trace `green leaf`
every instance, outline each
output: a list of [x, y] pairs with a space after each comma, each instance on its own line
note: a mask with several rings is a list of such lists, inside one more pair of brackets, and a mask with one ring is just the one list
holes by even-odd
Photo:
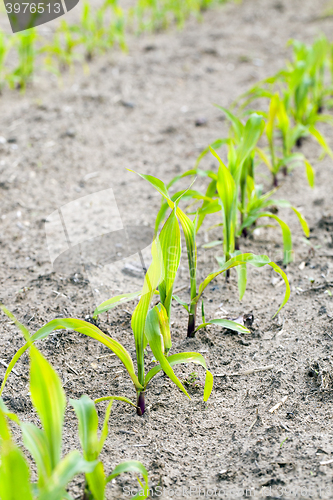
[[176, 214], [181, 224], [183, 231], [187, 248], [188, 264], [190, 276], [191, 296], [191, 300], [196, 294], [196, 289], [197, 285], [196, 281], [197, 265], [197, 257], [196, 234], [196, 224], [177, 206]]
[[167, 189], [165, 185], [162, 181], [155, 177], [150, 175], [138, 173], [133, 170], [129, 169], [126, 169], [129, 171], [135, 173], [152, 184], [163, 197], [169, 202], [169, 206], [173, 209], [173, 203], [170, 197]]
[[66, 488], [69, 482], [78, 474], [92, 472], [95, 468], [97, 464], [97, 461], [86, 461], [76, 450], [69, 453], [57, 466], [54, 470], [46, 486], [40, 492], [38, 500], [61, 500], [66, 494]]
[[[283, 248], [284, 254], [283, 261], [284, 265], [288, 265], [288, 264], [293, 261], [292, 237], [290, 228], [284, 221], [274, 214], [270, 212], [263, 212], [258, 215], [258, 218], [262, 217], [266, 217], [274, 219], [280, 226], [282, 232], [283, 242]], [[304, 223], [306, 221], [303, 219]]]
[[314, 126], [310, 126], [308, 129], [310, 133], [317, 141], [326, 153], [332, 158], [333, 158], [333, 153], [331, 149], [328, 145], [324, 137]]
[[308, 238], [310, 235], [310, 230], [306, 220], [302, 214], [294, 207], [292, 205], [292, 209], [298, 218], [305, 235]]
[[14, 315], [2, 304], [0, 304], [0, 307], [5, 314], [10, 318], [21, 331], [24, 337], [27, 342], [30, 340], [30, 333], [28, 329], [21, 323], [20, 323]]
[[0, 435], [2, 436], [0, 456], [0, 496], [1, 500], [32, 500], [33, 498], [30, 480], [30, 472], [26, 461], [21, 451], [14, 443], [11, 438], [9, 428], [5, 418], [4, 414], [0, 409]]
[[186, 390], [178, 378], [174, 373], [164, 353], [165, 350], [164, 347], [163, 337], [161, 333], [158, 312], [156, 305], [155, 307], [148, 312], [145, 328], [145, 334], [153, 353], [155, 358], [160, 364], [165, 373], [177, 386], [180, 390], [190, 398]]
[[[31, 342], [44, 339], [52, 332], [59, 329], [66, 329], [73, 330], [97, 340], [114, 352], [122, 362], [127, 370], [136, 388], [141, 389], [142, 387], [135, 373], [133, 362], [130, 356], [124, 347], [119, 343], [100, 330], [94, 325], [82, 320], [67, 318], [62, 318], [53, 320], [45, 325], [34, 334], [31, 338]], [[28, 348], [30, 344], [26, 344], [18, 350], [9, 364], [4, 377], [1, 388], [0, 393], [2, 392], [6, 381], [13, 368], [20, 357]]]
[[101, 304], [96, 308], [94, 312], [93, 317], [95, 320], [98, 316], [98, 315], [111, 309], [115, 307], [120, 304], [123, 304], [132, 300], [138, 297], [142, 292], [141, 290], [137, 292], [128, 293], [119, 295], [107, 300]]
[[[144, 480], [145, 484], [144, 488], [136, 495], [131, 500], [138, 499], [143, 499], [147, 498], [150, 494], [148, 479], [148, 473], [146, 469], [141, 462], [135, 461], [128, 461], [118, 464], [106, 481], [108, 482], [120, 475], [120, 474], [129, 472], [133, 472], [137, 474], [141, 474]], [[140, 484], [142, 483], [138, 480]]]
[[[9, 411], [7, 407], [3, 401], [1, 397], [0, 398], [0, 415], [5, 414], [7, 418], [8, 418], [13, 421], [19, 425], [20, 425], [20, 421], [16, 414], [13, 413]], [[0, 429], [0, 437], [2, 437], [4, 439], [9, 439], [10, 435], [11, 434], [6, 435], [2, 435], [1, 432], [1, 426]], [[6, 428], [6, 427], [7, 426], [3, 427]]]
[[223, 319], [214, 319], [200, 325], [196, 328], [196, 331], [200, 330], [208, 325], [215, 324], [227, 329], [234, 331], [236, 331], [242, 333], [250, 333], [250, 332], [247, 328], [240, 324], [235, 322], [235, 321]]
[[234, 250], [235, 240], [237, 197], [237, 189], [235, 181], [229, 170], [224, 164], [215, 151], [211, 150], [211, 153], [216, 157], [219, 162], [218, 178], [217, 183], [217, 190], [223, 206], [223, 242], [224, 252], [226, 260], [229, 260], [230, 256]]
[[247, 268], [245, 263], [242, 264], [236, 267], [236, 268], [238, 279], [239, 301], [240, 299], [241, 301], [245, 293], [247, 284]]
[[157, 310], [158, 315], [160, 330], [162, 336], [164, 348], [164, 354], [167, 355], [170, 350], [172, 346], [170, 327], [169, 320], [166, 310], [163, 305], [164, 304], [159, 303], [156, 307], [156, 312]]
[[305, 159], [304, 160], [305, 167], [306, 171], [306, 175], [308, 180], [308, 182], [311, 188], [314, 188], [315, 184], [315, 172], [313, 168], [309, 162]]
[[144, 332], [146, 320], [150, 303], [156, 288], [164, 279], [163, 272], [163, 259], [161, 247], [158, 237], [153, 241], [152, 248], [152, 262], [146, 274], [142, 294], [140, 300], [133, 313], [131, 323], [132, 328], [134, 335], [137, 355], [138, 375], [138, 379], [142, 387], [144, 380], [144, 350], [145, 346], [144, 341]]
[[197, 168], [201, 160], [210, 152], [210, 148], [212, 148], [215, 150], [221, 147], [222, 145], [227, 144], [230, 142], [230, 139], [219, 139], [217, 140], [216, 140], [212, 143], [206, 148], [201, 152], [197, 159], [195, 164], [195, 168]]
[[236, 184], [238, 184], [240, 177], [240, 171], [243, 163], [253, 151], [262, 133], [264, 126], [264, 121], [260, 115], [253, 113], [249, 118], [245, 126], [244, 132], [240, 146], [237, 152], [237, 157], [239, 166], [238, 169], [239, 171], [235, 179]]
[[66, 401], [60, 378], [52, 367], [34, 346], [30, 347], [30, 385], [31, 399], [43, 426], [47, 440], [51, 466], [53, 470], [60, 461], [62, 444], [62, 433], [64, 414]]
[[126, 397], [116, 396], [105, 396], [107, 397], [103, 397], [95, 399], [94, 402], [95, 404], [106, 401], [115, 400], [125, 402], [135, 407], [137, 407], [137, 405], [127, 398]]
[[183, 306], [188, 313], [189, 313], [189, 308], [188, 303], [179, 298], [177, 295], [173, 295], [173, 299], [177, 301], [179, 304]]
[[215, 104], [216, 107], [224, 112], [231, 123], [232, 125], [233, 130], [238, 141], [241, 141], [244, 131], [244, 126], [240, 120], [226, 108], [220, 106]]
[[167, 317], [170, 319], [172, 296], [173, 288], [178, 268], [180, 263], [181, 251], [181, 239], [179, 225], [176, 215], [176, 209], [173, 210], [162, 228], [159, 238], [163, 258], [164, 274], [164, 279], [159, 285], [159, 290], [161, 301], [167, 313]]
[[271, 161], [262, 148], [257, 147], [256, 150], [256, 151], [261, 159], [272, 173], [274, 173], [274, 169]]
[[28, 449], [36, 463], [38, 472], [38, 484], [41, 489], [47, 484], [48, 480], [52, 473], [53, 468], [52, 459], [52, 455], [51, 457], [49, 442], [45, 431], [33, 424], [28, 422], [21, 422], [21, 426], [24, 445]]
[[215, 240], [213, 241], [212, 241], [203, 245], [201, 245], [201, 247], [207, 249], [222, 245], [224, 243], [220, 240]]
[[86, 477], [90, 492], [92, 493], [94, 500], [105, 500], [106, 477], [103, 464], [100, 460], [95, 467], [95, 469], [91, 472], [86, 473]]
[[100, 449], [98, 435], [98, 417], [94, 402], [86, 395], [84, 395], [78, 400], [70, 399], [70, 403], [73, 407], [77, 416], [79, 424], [79, 436], [85, 460], [96, 460], [101, 450]]
[[[201, 365], [206, 371], [206, 376], [204, 392], [204, 401], [208, 400], [212, 390], [213, 384], [213, 378], [212, 374], [208, 371], [205, 360], [201, 354], [193, 352], [187, 352], [170, 355], [167, 359], [168, 363], [171, 367], [179, 364], [186, 363], [195, 363]], [[145, 388], [152, 378], [163, 369], [162, 364], [157, 365], [148, 372], [145, 379]]]
[[199, 291], [195, 301], [198, 302], [204, 290], [211, 281], [216, 277], [227, 270], [242, 264], [250, 264], [256, 267], [261, 267], [265, 265], [269, 265], [282, 277], [284, 281], [286, 286], [286, 290], [284, 299], [280, 307], [273, 317], [275, 317], [282, 308], [287, 302], [290, 296], [290, 288], [288, 280], [286, 275], [282, 269], [281, 269], [265, 255], [259, 255], [259, 256], [249, 253], [245, 254], [240, 254], [232, 258], [227, 262], [222, 262], [219, 270], [213, 273], [209, 274], [205, 280], [201, 283], [199, 287]]

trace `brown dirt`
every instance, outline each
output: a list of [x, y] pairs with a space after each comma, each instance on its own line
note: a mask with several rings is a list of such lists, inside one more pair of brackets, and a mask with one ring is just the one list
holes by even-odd
[[[91, 63], [89, 73], [65, 76], [61, 85], [42, 77], [23, 96], [5, 91], [1, 98], [0, 136], [16, 141], [0, 145], [1, 247], [1, 300], [33, 331], [55, 317], [84, 317], [91, 315], [99, 296], [81, 276], [59, 275], [52, 270], [46, 243], [44, 221], [57, 208], [78, 198], [112, 187], [124, 224], [153, 226], [160, 199], [148, 184], [125, 170], [125, 166], [169, 180], [177, 173], [192, 167], [199, 151], [213, 140], [226, 134], [227, 126], [213, 102], [226, 106], [255, 82], [281, 68], [289, 52], [285, 45], [290, 37], [311, 42], [319, 31], [331, 35], [332, 19], [318, 19], [327, 3], [309, 1], [244, 0], [243, 4], [231, 5], [204, 14], [204, 23], [189, 22], [183, 30], [130, 40], [129, 55], [112, 53]], [[309, 190], [302, 169], [295, 169], [282, 186], [278, 194], [302, 209], [312, 230], [310, 241], [316, 248], [314, 256], [304, 242], [300, 228], [288, 210], [280, 210], [293, 231], [295, 261], [287, 270], [292, 289], [290, 301], [277, 318], [271, 319], [284, 294], [269, 269], [251, 270], [248, 290], [239, 304], [235, 275], [228, 284], [220, 277], [205, 292], [206, 318], [226, 315], [234, 318], [251, 311], [255, 318], [252, 335], [231, 335], [216, 327], [200, 332], [194, 340], [186, 340], [186, 316], [180, 305], [173, 305], [173, 352], [197, 350], [204, 355], [216, 381], [209, 403], [202, 403], [202, 389], [194, 390], [189, 402], [168, 379], [158, 375], [147, 391], [148, 411], [139, 419], [130, 408], [115, 402], [110, 423], [110, 432], [102, 456], [107, 472], [123, 459], [140, 459], [148, 469], [152, 486], [164, 486], [164, 498], [172, 498], [174, 491], [186, 497], [192, 485], [192, 498], [208, 496], [207, 488], [217, 488], [221, 498], [333, 498], [332, 466], [319, 463], [333, 458], [332, 420], [332, 297], [327, 292], [332, 282], [332, 160], [317, 161], [319, 149], [310, 139], [302, 147], [318, 173], [315, 190]], [[79, 398], [84, 392], [94, 398], [112, 393], [134, 398], [134, 389], [115, 357], [98, 358], [109, 353], [105, 347], [76, 333], [61, 333], [39, 343], [39, 347], [61, 375], [68, 398]], [[5, 391], [8, 403], [22, 418], [38, 422], [28, 399], [28, 359], [26, 355], [16, 367], [21, 376], [11, 375]], [[101, 326], [124, 345], [134, 357], [129, 304], [101, 317]], [[267, 254], [279, 262], [282, 253], [280, 231], [268, 228], [248, 241], [241, 241], [241, 249]], [[2, 315], [1, 360], [8, 362], [22, 342], [21, 334]], [[75, 416], [68, 410], [65, 429], [65, 452], [77, 445]], [[118, 282], [101, 286], [100, 297], [130, 291], [119, 266]], [[199, 250], [200, 278], [214, 269], [213, 251]], [[123, 476], [109, 487], [108, 498], [126, 498], [122, 488], [136, 483]], [[175, 368], [182, 380], [196, 369], [203, 382], [204, 372], [189, 365]], [[231, 374], [273, 364], [275, 369], [241, 376]], [[73, 483], [72, 494], [80, 499], [83, 479]], [[185, 259], [177, 287], [187, 284]], [[286, 395], [288, 400], [273, 414], [268, 411]], [[208, 233], [209, 240], [221, 236], [218, 228]], [[322, 128], [332, 146], [333, 130]], [[195, 120], [204, 117], [208, 123], [196, 128]], [[183, 299], [190, 298], [186, 289], [179, 293]], [[206, 233], [202, 232], [198, 242], [203, 243]], [[5, 369], [0, 365], [0, 378]]]

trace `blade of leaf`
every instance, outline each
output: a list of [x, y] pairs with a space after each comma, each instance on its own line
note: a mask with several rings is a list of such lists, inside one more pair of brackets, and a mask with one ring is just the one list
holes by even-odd
[[[207, 401], [211, 393], [213, 385], [213, 378], [211, 374], [207, 369], [206, 362], [202, 355], [198, 353], [194, 352], [186, 352], [182, 353], [178, 353], [170, 356], [168, 356], [167, 360], [171, 367], [179, 364], [186, 363], [193, 363], [201, 365], [206, 371], [206, 376], [204, 394], [204, 401]], [[157, 365], [148, 372], [145, 379], [145, 388], [152, 378], [163, 369], [161, 364]]]
[[250, 333], [250, 332], [247, 328], [240, 324], [236, 322], [231, 320], [221, 319], [217, 318], [219, 319], [214, 319], [202, 324], [197, 327], [196, 331], [197, 331], [205, 327], [205, 326], [215, 324], [227, 329], [234, 331], [236, 331], [242, 333]]
[[145, 334], [146, 336], [155, 358], [160, 364], [165, 373], [190, 400], [190, 397], [186, 390], [178, 378], [174, 373], [167, 359], [164, 354], [164, 344], [162, 335], [160, 329], [158, 314], [156, 306], [148, 312], [145, 328]]
[[60, 460], [62, 445], [62, 433], [64, 414], [66, 404], [66, 400], [60, 378], [50, 364], [33, 345], [30, 349], [30, 387], [31, 399], [42, 423], [47, 438], [52, 469], [56, 467]]
[[128, 293], [113, 297], [113, 298], [109, 299], [101, 304], [96, 308], [94, 312], [93, 317], [95, 320], [98, 316], [98, 315], [111, 309], [117, 306], [117, 305], [125, 303], [134, 299], [138, 297], [142, 292], [141, 290], [137, 292]]

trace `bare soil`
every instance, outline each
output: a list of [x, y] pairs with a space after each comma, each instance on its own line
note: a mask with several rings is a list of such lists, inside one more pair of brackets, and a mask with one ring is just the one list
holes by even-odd
[[[212, 103], [227, 106], [251, 85], [281, 68], [290, 52], [286, 44], [291, 37], [310, 43], [319, 32], [331, 36], [332, 18], [320, 18], [327, 4], [321, 0], [244, 0], [242, 4], [230, 4], [204, 14], [202, 23], [191, 20], [182, 32], [174, 29], [162, 34], [131, 39], [129, 54], [113, 52], [90, 63], [88, 75], [78, 68], [74, 75], [64, 75], [61, 83], [41, 76], [23, 96], [6, 90], [1, 97], [0, 135], [9, 141], [0, 145], [0, 191], [1, 299], [32, 332], [54, 317], [86, 318], [103, 299], [128, 290], [143, 278], [120, 262], [113, 276], [96, 267], [93, 287], [83, 274], [59, 274], [52, 269], [45, 234], [45, 220], [56, 209], [76, 199], [112, 188], [124, 225], [153, 227], [160, 200], [151, 186], [124, 168], [155, 175], [165, 181], [193, 166], [200, 151], [210, 142], [227, 134], [227, 124]], [[311, 228], [310, 247], [304, 241], [298, 222], [288, 209], [279, 211], [293, 230], [295, 260], [287, 269], [292, 291], [290, 301], [276, 319], [271, 319], [283, 298], [284, 288], [269, 269], [252, 269], [245, 298], [239, 303], [235, 274], [227, 284], [223, 278], [216, 279], [205, 292], [206, 317], [237, 317], [245, 313], [254, 313], [252, 335], [231, 334], [215, 326], [201, 332], [192, 340], [186, 340], [186, 313], [179, 305], [173, 305], [173, 352], [200, 351], [216, 379], [209, 403], [202, 403], [203, 387], [192, 387], [190, 401], [162, 374], [153, 379], [146, 396], [148, 409], [141, 419], [131, 407], [115, 402], [110, 421], [110, 431], [102, 456], [107, 473], [123, 459], [140, 459], [148, 469], [152, 487], [162, 486], [164, 498], [189, 495], [224, 498], [333, 498], [332, 466], [320, 464], [333, 459], [332, 419], [333, 361], [333, 306], [331, 293], [333, 262], [332, 160], [318, 161], [319, 149], [310, 138], [301, 147], [316, 169], [316, 189], [309, 189], [302, 168], [295, 169], [282, 183], [278, 195], [301, 209]], [[135, 397], [133, 388], [120, 362], [98, 343], [71, 331], [51, 336], [37, 345], [61, 375], [68, 398], [78, 398], [84, 393], [93, 398], [113, 394]], [[19, 376], [11, 374], [4, 393], [7, 403], [23, 419], [39, 422], [29, 400], [28, 359], [25, 355], [16, 367]], [[100, 317], [100, 327], [124, 344], [134, 358], [134, 344], [130, 324], [131, 302]], [[265, 254], [281, 262], [282, 249], [279, 229], [263, 228], [251, 239], [241, 241], [241, 250]], [[23, 341], [13, 324], [1, 316], [1, 360], [7, 364]], [[64, 452], [77, 445], [76, 418], [69, 406], [66, 416]], [[108, 499], [126, 498], [127, 487], [136, 485], [133, 478], [122, 476], [109, 486]], [[214, 251], [199, 248], [199, 272], [201, 279], [215, 268]], [[189, 299], [185, 252], [178, 285], [182, 299]], [[198, 371], [200, 383], [204, 381], [204, 371], [190, 365], [175, 368], [181, 380]], [[221, 227], [200, 234], [198, 244], [221, 237]], [[82, 497], [83, 477], [70, 486], [75, 499]], [[274, 365], [271, 370], [241, 375], [249, 369]], [[333, 128], [322, 127], [328, 141], [333, 145]], [[268, 411], [283, 399], [284, 403], [274, 412]], [[147, 368], [152, 365], [150, 352], [147, 357]], [[200, 190], [205, 182], [199, 179], [196, 186]], [[0, 365], [0, 379], [6, 369]], [[218, 216], [209, 223], [220, 222]]]

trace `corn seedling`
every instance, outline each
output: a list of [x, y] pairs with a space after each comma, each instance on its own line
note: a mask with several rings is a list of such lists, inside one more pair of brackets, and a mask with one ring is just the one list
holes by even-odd
[[[212, 213], [222, 211], [223, 221], [223, 241], [224, 257], [226, 261], [239, 250], [238, 238], [242, 235], [246, 237], [250, 228], [262, 217], [268, 217], [275, 220], [279, 224], [282, 231], [284, 253], [283, 262], [285, 266], [292, 261], [292, 238], [289, 226], [274, 213], [277, 206], [291, 208], [298, 218], [305, 235], [309, 237], [309, 228], [304, 218], [298, 210], [285, 200], [270, 200], [275, 190], [262, 194], [262, 187], [255, 185], [255, 170], [254, 165], [256, 152], [269, 168], [275, 179], [282, 165], [302, 160], [305, 164], [307, 176], [310, 184], [314, 186], [314, 172], [312, 167], [301, 153], [295, 154], [290, 153], [282, 159], [278, 159], [273, 135], [275, 122], [283, 124], [287, 143], [290, 135], [285, 122], [286, 116], [283, 112], [284, 108], [282, 102], [276, 94], [272, 100], [270, 111], [266, 125], [260, 115], [252, 114], [244, 125], [239, 119], [228, 110], [222, 108], [231, 124], [230, 135], [229, 139], [218, 139], [204, 150], [200, 155], [193, 170], [186, 172], [183, 176], [197, 174], [208, 177], [210, 182], [204, 196], [197, 192], [190, 191], [192, 198], [197, 201], [202, 200], [202, 205], [198, 211], [197, 230], [200, 228], [206, 216]], [[211, 170], [201, 171], [198, 167], [199, 163], [208, 152], [212, 153], [219, 162], [219, 169], [217, 174]], [[262, 148], [258, 148], [257, 144], [263, 128], [267, 136], [274, 165]], [[212, 146], [218, 148], [224, 145], [228, 145], [228, 167], [224, 164]], [[208, 248], [217, 245], [221, 245], [221, 241], [211, 242], [203, 246]], [[164, 205], [160, 211], [162, 217]], [[181, 177], [172, 180], [171, 184]]]
[[104, 5], [98, 9], [95, 13], [92, 13], [90, 4], [86, 0], [83, 4], [83, 8], [80, 23], [71, 27], [72, 32], [78, 35], [80, 43], [84, 46], [86, 60], [90, 61], [97, 52], [101, 52], [106, 49], [106, 36], [104, 24], [103, 22], [105, 13], [105, 9]]
[[6, 61], [11, 44], [10, 40], [6, 36], [1, 30], [0, 33], [0, 93], [4, 85], [6, 78], [6, 71], [5, 67]]
[[[77, 451], [73, 451], [61, 459], [63, 424], [66, 401], [60, 379], [51, 366], [33, 345], [28, 331], [20, 325], [30, 350], [30, 389], [31, 399], [42, 424], [42, 429], [31, 423], [25, 422], [20, 422], [16, 415], [10, 413], [0, 397], [0, 426], [1, 448], [0, 483], [0, 500], [9, 500], [16, 499], [61, 500], [67, 496], [66, 488], [68, 484], [77, 474], [92, 472], [96, 466], [97, 462], [85, 460]], [[5, 417], [9, 418], [21, 427], [24, 444], [32, 456], [37, 466], [38, 481], [35, 486], [30, 481], [30, 475], [27, 463], [20, 449], [13, 443]], [[9, 312], [2, 308], [12, 319], [13, 317]]]
[[[325, 84], [325, 72], [330, 60], [331, 47], [326, 38], [320, 37], [309, 47], [297, 41], [291, 41], [294, 51], [294, 61], [288, 61], [286, 67], [275, 75], [260, 82], [239, 98], [233, 105], [245, 98], [239, 109], [240, 111], [254, 101], [260, 99], [270, 99], [270, 109], [268, 114], [273, 113], [275, 121], [277, 101], [276, 92], [281, 95], [279, 108], [283, 105], [284, 109], [277, 112], [280, 116], [278, 121], [283, 140], [283, 144], [286, 160], [282, 161], [281, 166], [286, 170], [286, 163], [291, 156], [291, 148], [295, 145], [300, 146], [304, 138], [310, 135], [316, 140], [323, 150], [323, 155], [327, 154], [333, 158], [333, 153], [324, 137], [317, 128], [318, 122], [325, 122], [333, 124], [332, 116], [323, 113], [324, 106], [330, 106], [330, 100], [325, 100], [331, 93], [331, 86]], [[272, 169], [278, 169], [277, 164], [272, 161]], [[287, 131], [286, 116], [289, 120]], [[288, 131], [289, 138], [285, 137]], [[284, 118], [281, 113], [285, 113]]]
[[121, 49], [125, 51], [127, 50], [126, 37], [126, 28], [127, 20], [125, 11], [118, 5], [118, 0], [106, 0], [103, 7], [105, 10], [110, 9], [110, 20], [109, 24], [106, 29], [106, 39], [107, 47], [111, 47], [118, 44]]
[[148, 478], [147, 470], [139, 461], [127, 461], [122, 463], [117, 466], [110, 475], [106, 476], [103, 463], [98, 459], [108, 433], [108, 423], [111, 411], [113, 400], [109, 402], [106, 411], [100, 436], [98, 436], [98, 415], [94, 403], [88, 396], [84, 395], [78, 400], [71, 399], [70, 402], [74, 409], [78, 419], [79, 425], [79, 435], [84, 458], [88, 463], [96, 463], [95, 468], [91, 471], [86, 471], [86, 484], [85, 488], [84, 499], [105, 500], [105, 488], [109, 482], [120, 474], [127, 472], [133, 472], [144, 477], [145, 487], [138, 478], [139, 483], [142, 488], [136, 497], [146, 499], [149, 493]]
[[52, 43], [46, 45], [39, 51], [46, 54], [45, 61], [47, 67], [50, 71], [60, 74], [54, 62], [56, 60], [60, 70], [63, 71], [73, 66], [74, 61], [79, 60], [80, 58], [79, 54], [75, 53], [75, 49], [81, 42], [77, 35], [71, 30], [68, 24], [65, 20], [62, 20], [59, 27], [54, 36]]
[[[98, 459], [108, 433], [108, 424], [113, 400], [108, 404], [100, 437], [98, 437], [98, 418], [94, 402], [87, 396], [82, 396], [80, 400], [70, 400], [79, 420], [79, 435], [83, 451], [83, 458], [76, 449], [61, 459], [63, 425], [66, 400], [59, 376], [48, 362], [34, 346], [34, 341], [27, 329], [2, 305], [2, 310], [14, 321], [23, 334], [30, 350], [30, 391], [31, 399], [42, 424], [42, 429], [30, 423], [20, 422], [16, 415], [9, 411], [0, 397], [0, 435], [1, 441], [0, 500], [30, 499], [47, 500], [61, 500], [68, 497], [66, 490], [68, 484], [77, 474], [86, 473], [85, 499], [105, 500], [105, 488], [109, 481], [124, 472], [134, 472], [143, 476], [145, 484], [140, 492], [140, 498], [146, 498], [148, 494], [148, 475], [146, 469], [140, 462], [134, 461], [123, 462], [116, 467], [109, 476], [105, 476], [103, 463]], [[20, 450], [13, 444], [5, 417], [11, 419], [22, 428], [23, 442], [35, 461], [38, 473], [37, 486], [30, 483], [28, 466]], [[12, 485], [19, 482], [14, 498]]]
[[[205, 280], [198, 286], [197, 283], [197, 261], [196, 232], [196, 221], [194, 222], [183, 212], [171, 198], [165, 185], [161, 180], [149, 175], [138, 174], [143, 178], [151, 183], [154, 188], [160, 193], [167, 202], [170, 208], [175, 211], [177, 217], [182, 227], [186, 243], [190, 278], [191, 299], [188, 305], [178, 297], [173, 295], [173, 298], [179, 302], [187, 311], [189, 315], [187, 337], [194, 337], [196, 331], [210, 324], [218, 324], [223, 327], [242, 332], [249, 331], [241, 325], [232, 321], [219, 319], [213, 319], [196, 327], [197, 304], [202, 300], [202, 295], [206, 287], [214, 278], [223, 273], [228, 272], [231, 268], [241, 266], [241, 271], [239, 275], [240, 299], [245, 292], [246, 284], [246, 265], [250, 264], [256, 267], [261, 267], [267, 264], [271, 266], [276, 272], [280, 274], [286, 284], [286, 294], [283, 303], [278, 311], [278, 313], [288, 300], [290, 295], [289, 283], [285, 274], [281, 269], [266, 256], [257, 256], [253, 254], [229, 255], [229, 259], [223, 259], [223, 261], [219, 261], [220, 268], [217, 272], [209, 274]], [[232, 177], [229, 171], [227, 175], [223, 168], [217, 183], [221, 182], [225, 192], [221, 198], [223, 203], [224, 196], [227, 200], [226, 205], [223, 205], [224, 211], [232, 209], [233, 199], [235, 195], [234, 183], [231, 182]], [[225, 217], [227, 222], [232, 221], [232, 218], [228, 212]], [[233, 231], [229, 230], [229, 235], [234, 235]]]
[[[258, 154], [270, 171], [272, 175], [274, 188], [278, 185], [278, 174], [281, 169], [286, 176], [288, 172], [288, 169], [299, 163], [304, 163], [306, 174], [310, 187], [314, 188], [315, 176], [315, 172], [309, 161], [300, 153], [293, 153], [292, 150], [299, 140], [306, 132], [306, 127], [299, 123], [294, 126], [291, 125], [291, 120], [288, 115], [284, 100], [276, 93], [271, 97], [268, 114], [263, 113], [266, 119], [265, 133], [267, 138], [270, 156], [268, 157], [261, 148], [257, 148]], [[279, 157], [276, 145], [276, 132], [280, 133], [282, 141], [281, 156]]]
[[[135, 373], [134, 364], [129, 354], [121, 344], [110, 337], [93, 324], [78, 319], [56, 319], [46, 324], [31, 337], [32, 342], [45, 338], [54, 330], [63, 329], [70, 329], [99, 341], [106, 346], [117, 355], [124, 365], [133, 383], [137, 393], [137, 404], [126, 398], [121, 399], [137, 408], [137, 414], [142, 415], [145, 410], [144, 393], [151, 379], [162, 370], [177, 386], [181, 390], [189, 397], [187, 392], [174, 372], [172, 366], [182, 363], [187, 363], [191, 362], [199, 364], [206, 369], [206, 379], [204, 391], [204, 401], [208, 400], [213, 386], [213, 377], [207, 369], [204, 358], [198, 353], [188, 352], [168, 355], [171, 345], [169, 318], [173, 284], [176, 272], [178, 268], [181, 251], [179, 229], [177, 233], [175, 222], [176, 216], [176, 207], [174, 207], [161, 232], [160, 237], [154, 240], [152, 246], [152, 262], [145, 276], [144, 284], [141, 291], [116, 297], [102, 304], [95, 310], [94, 317], [107, 310], [124, 300], [128, 300], [140, 295], [140, 300], [133, 313], [131, 323], [135, 341], [137, 364], [137, 374]], [[158, 364], [145, 375], [144, 358], [144, 352], [148, 343]], [[26, 343], [15, 355], [6, 371], [0, 392], [1, 393], [10, 372], [19, 358], [28, 347]], [[156, 289], [160, 284], [164, 302], [150, 309], [150, 304]], [[168, 265], [162, 261], [165, 256], [168, 260]], [[111, 396], [96, 401], [115, 398]]]
[[14, 48], [17, 48], [18, 60], [18, 65], [12, 72], [7, 75], [7, 79], [11, 88], [15, 87], [24, 90], [29, 82], [31, 81], [33, 75], [36, 53], [35, 44], [37, 37], [36, 29], [30, 29], [12, 36], [15, 36]]

